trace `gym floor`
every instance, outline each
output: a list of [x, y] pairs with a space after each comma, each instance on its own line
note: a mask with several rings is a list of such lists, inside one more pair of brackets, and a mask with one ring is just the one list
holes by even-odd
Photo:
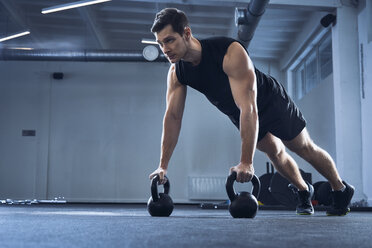
[[124, 204], [42, 204], [38, 205], [0, 205], [0, 227], [1, 247], [130, 247], [266, 247], [328, 247], [372, 247], [372, 212], [352, 212], [343, 217], [327, 217], [324, 211], [318, 211], [312, 216], [297, 216], [294, 211], [272, 210], [259, 210], [255, 219], [233, 219], [227, 210], [208, 210], [202, 209], [195, 205], [176, 205], [171, 217], [150, 217], [146, 209], [146, 205]]

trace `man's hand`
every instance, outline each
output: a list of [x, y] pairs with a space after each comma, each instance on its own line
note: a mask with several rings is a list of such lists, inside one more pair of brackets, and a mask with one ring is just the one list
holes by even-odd
[[242, 162], [237, 165], [233, 167], [230, 168], [230, 175], [234, 170], [237, 174], [237, 176], [236, 181], [241, 183], [248, 182], [251, 180], [254, 174], [254, 169], [253, 164], [243, 163]]
[[167, 171], [167, 170], [160, 167], [159, 166], [156, 170], [149, 175], [150, 180], [157, 175], [159, 175], [159, 183], [157, 184], [165, 184], [167, 180], [164, 176], [166, 175]]

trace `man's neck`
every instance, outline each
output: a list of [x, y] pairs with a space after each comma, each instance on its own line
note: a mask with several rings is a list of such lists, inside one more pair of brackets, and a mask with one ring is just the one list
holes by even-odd
[[200, 43], [196, 38], [192, 37], [190, 41], [190, 47], [189, 47], [187, 52], [184, 57], [183, 60], [189, 62], [194, 66], [198, 65], [201, 61], [202, 55], [202, 48]]

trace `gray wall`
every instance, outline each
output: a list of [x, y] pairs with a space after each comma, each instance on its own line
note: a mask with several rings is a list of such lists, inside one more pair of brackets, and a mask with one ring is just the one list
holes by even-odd
[[[49, 102], [50, 84], [49, 75], [44, 68], [37, 70], [30, 68], [30, 64], [20, 63], [0, 62], [0, 167], [0, 192], [1, 198], [13, 197], [18, 198], [30, 198], [44, 193], [46, 178], [46, 167], [48, 159], [49, 119]], [[37, 129], [37, 137], [21, 137], [21, 133], [22, 129]]]
[[[146, 176], [157, 162], [161, 127], [162, 113], [165, 107], [165, 86], [164, 77], [168, 68], [167, 64], [103, 63], [11, 62], [1, 62], [1, 72], [0, 97], [1, 101], [0, 144], [0, 178], [1, 198], [18, 198], [22, 199], [35, 197], [44, 199], [62, 196], [73, 201], [91, 201], [131, 199], [135, 201], [143, 198], [144, 187], [137, 189], [137, 185], [149, 185]], [[36, 137], [21, 137], [21, 129], [36, 129]], [[50, 78], [53, 71], [61, 71], [65, 73], [65, 79], [58, 81]]]
[[[165, 106], [166, 76], [169, 64], [163, 63], [111, 63], [57, 62], [28, 62], [0, 61], [0, 68], [0, 155], [0, 198], [25, 199], [30, 198], [49, 199], [63, 195], [68, 201], [111, 202], [145, 202], [149, 196], [149, 185], [148, 174], [158, 167], [162, 121]], [[239, 133], [229, 120], [196, 91], [189, 89], [182, 130], [178, 145], [170, 163], [169, 174], [172, 184], [172, 196], [176, 202], [190, 202], [189, 177], [210, 177], [219, 179], [219, 191], [215, 198], [226, 198], [222, 184], [230, 167], [238, 163], [240, 156], [240, 138]], [[262, 153], [258, 152], [255, 157], [256, 170], [258, 175], [264, 174], [266, 158]], [[275, 66], [265, 61], [256, 61], [256, 66], [275, 75], [278, 71]], [[22, 137], [20, 132], [24, 129], [36, 130], [36, 137]], [[56, 71], [62, 71], [65, 76], [63, 80], [53, 80], [51, 74]]]

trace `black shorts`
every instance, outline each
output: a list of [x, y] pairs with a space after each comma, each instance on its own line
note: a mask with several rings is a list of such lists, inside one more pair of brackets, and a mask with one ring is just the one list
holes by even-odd
[[[288, 95], [283, 86], [279, 83], [273, 78], [271, 78], [273, 83], [275, 84], [274, 91], [269, 94], [267, 103], [263, 106], [258, 105], [259, 125], [258, 140], [257, 142], [264, 138], [267, 133], [269, 132], [282, 140], [286, 140], [286, 141], [294, 139], [304, 129], [306, 125], [306, 121], [299, 109]], [[230, 118], [235, 125], [239, 130], [239, 116], [235, 115], [236, 116], [230, 116]]]
[[269, 132], [282, 140], [286, 140], [286, 141], [294, 139], [304, 129], [306, 125], [306, 121], [302, 114], [293, 101], [289, 97], [287, 100], [281, 97], [276, 97], [278, 98], [272, 100], [272, 105], [259, 114], [259, 126], [258, 141], [265, 137], [265, 135]]
[[282, 140], [292, 140], [304, 129], [306, 125], [306, 121], [301, 112], [292, 100], [288, 95], [284, 87], [278, 82], [274, 78], [270, 78], [274, 86], [274, 91], [265, 107], [259, 109], [259, 128], [258, 141], [265, 137], [265, 135], [269, 132]]

